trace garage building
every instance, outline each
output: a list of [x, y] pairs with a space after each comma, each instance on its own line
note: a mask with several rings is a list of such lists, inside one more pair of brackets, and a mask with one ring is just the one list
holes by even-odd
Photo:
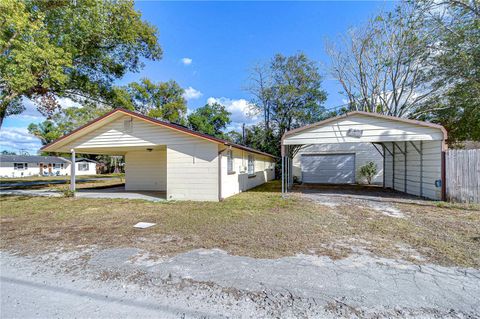
[[282, 173], [282, 192], [287, 192], [293, 186], [294, 175], [304, 183], [339, 184], [351, 184], [359, 182], [358, 173], [359, 164], [372, 160], [377, 163], [382, 174], [375, 177], [374, 182], [381, 183], [384, 187], [427, 198], [438, 200], [445, 198], [445, 176], [444, 153], [446, 146], [447, 132], [442, 126], [430, 123], [371, 113], [356, 111], [286, 132], [282, 139], [282, 162], [284, 163]]

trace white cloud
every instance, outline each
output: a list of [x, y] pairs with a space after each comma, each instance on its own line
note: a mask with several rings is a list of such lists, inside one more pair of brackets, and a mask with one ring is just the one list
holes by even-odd
[[199, 98], [203, 95], [201, 92], [191, 87], [189, 87], [185, 89], [184, 95], [183, 95], [186, 100], [198, 99]]
[[41, 142], [38, 138], [34, 136], [29, 134], [27, 128], [2, 128], [0, 131], [0, 149], [14, 151], [18, 153], [22, 150], [27, 151], [31, 155], [36, 154], [38, 150], [41, 146]]
[[242, 124], [249, 125], [257, 124], [260, 120], [260, 118], [251, 105], [247, 100], [243, 99], [231, 99], [223, 97], [217, 98], [211, 97], [206, 100], [208, 104], [218, 103], [225, 106], [225, 107], [231, 114], [231, 122], [230, 126], [226, 129], [240, 131]]
[[191, 58], [185, 57], [181, 59], [181, 61], [184, 65], [188, 65], [192, 64], [193, 60]]
[[60, 107], [66, 109], [64, 108], [77, 107], [81, 107], [82, 105], [68, 98], [59, 98], [58, 101], [60, 105]]

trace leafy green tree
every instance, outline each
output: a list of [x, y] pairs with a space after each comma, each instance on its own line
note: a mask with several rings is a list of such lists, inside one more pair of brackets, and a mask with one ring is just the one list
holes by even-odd
[[16, 153], [11, 151], [4, 150], [0, 153], [3, 155], [17, 155]]
[[29, 133], [39, 138], [43, 145], [47, 144], [57, 139], [63, 135], [61, 130], [59, 128], [54, 122], [48, 120], [38, 124], [31, 123], [28, 127]]
[[150, 79], [143, 79], [139, 82], [134, 82], [122, 87], [115, 87], [113, 91], [114, 93], [114, 105], [139, 112], [145, 115], [180, 124], [184, 124], [187, 110], [186, 100], [183, 95], [185, 91], [173, 80], [166, 82], [153, 83]]
[[155, 27], [141, 20], [141, 14], [134, 9], [134, 3], [130, 0], [108, 1], [85, 0], [81, 1], [3, 0], [0, 4], [0, 127], [5, 116], [21, 113], [24, 109], [21, 99], [25, 97], [33, 100], [44, 115], [51, 115], [58, 107], [58, 97], [67, 97], [80, 103], [89, 100], [108, 102], [115, 96], [112, 92], [112, 83], [129, 72], [137, 72], [143, 66], [141, 59], [161, 59], [162, 51], [157, 41], [157, 31]]
[[280, 54], [275, 55], [267, 66], [253, 68], [249, 90], [255, 96], [253, 103], [257, 111], [264, 115], [263, 125], [253, 128], [258, 134], [262, 127], [265, 132], [261, 135], [263, 139], [260, 149], [264, 151], [269, 151], [278, 156], [281, 136], [287, 131], [322, 119], [325, 111], [323, 105], [326, 99], [326, 93], [321, 87], [322, 78], [319, 73], [318, 65], [302, 53], [287, 57]]
[[229, 141], [236, 144], [243, 144], [243, 138], [242, 134], [236, 131], [232, 130], [225, 134], [224, 138]]
[[433, 85], [439, 89], [439, 94], [431, 97], [418, 112], [419, 118], [441, 124], [449, 131], [449, 144], [453, 145], [459, 141], [469, 140], [480, 141], [480, 5], [478, 1], [466, 1], [439, 2], [435, 1], [421, 1], [423, 8], [420, 12], [427, 28], [423, 31], [432, 35], [432, 42], [428, 48], [434, 52], [431, 57], [429, 66], [432, 71]]
[[210, 135], [220, 138], [224, 138], [225, 136], [223, 132], [227, 125], [231, 123], [230, 117], [231, 113], [226, 110], [225, 106], [218, 103], [211, 103], [213, 104], [208, 104], [195, 110], [193, 113], [188, 116], [188, 125], [194, 130]]
[[39, 138], [44, 145], [49, 143], [98, 117], [103, 115], [108, 112], [110, 108], [92, 104], [87, 104], [82, 107], [73, 107], [61, 109], [53, 114], [50, 119], [38, 124], [31, 123], [28, 127], [29, 133]]

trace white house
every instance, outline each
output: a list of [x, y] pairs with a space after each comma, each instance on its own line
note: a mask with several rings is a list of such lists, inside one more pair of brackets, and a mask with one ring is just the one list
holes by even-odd
[[22, 177], [44, 175], [68, 175], [70, 171], [70, 161], [60, 157], [50, 156], [41, 156], [19, 155], [0, 155], [0, 177]]
[[[34, 176], [55, 176], [70, 175], [71, 169], [71, 162], [65, 158], [52, 156], [11, 155], [0, 155], [0, 177], [10, 178]], [[81, 158], [76, 159], [76, 167], [77, 175], [92, 175], [96, 174], [96, 168], [97, 162], [89, 159]]]
[[[97, 154], [120, 155], [125, 157], [125, 190], [130, 191], [163, 191], [168, 200], [187, 200], [218, 201], [266, 182], [274, 178], [274, 156], [240, 145], [197, 132], [180, 125], [162, 121], [123, 109], [116, 109], [78, 129], [43, 147], [42, 150], [48, 152], [70, 152], [73, 158], [78, 154]], [[71, 185], [75, 186], [74, 179]]]
[[[382, 186], [388, 188], [431, 199], [445, 199], [445, 156], [447, 133], [442, 126], [430, 123], [371, 113], [357, 111], [349, 113], [310, 125], [286, 132], [282, 138], [282, 162], [286, 164], [282, 168], [282, 191], [287, 192], [291, 187], [295, 176], [300, 177], [304, 183], [355, 183], [359, 181], [357, 173], [358, 165], [373, 159], [377, 162], [376, 152], [382, 157]], [[298, 156], [292, 157], [298, 147], [304, 147]], [[371, 144], [370, 151], [365, 147]], [[374, 180], [378, 182], [380, 175]]]
[[[77, 158], [76, 161], [76, 174], [79, 175], [93, 175], [97, 174], [97, 168], [96, 170], [97, 163], [96, 161], [84, 158]], [[68, 175], [70, 175], [70, 173], [71, 169], [69, 167]]]

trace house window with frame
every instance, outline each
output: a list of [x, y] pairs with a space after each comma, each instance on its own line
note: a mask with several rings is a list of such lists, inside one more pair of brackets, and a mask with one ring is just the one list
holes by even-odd
[[228, 150], [226, 155], [227, 159], [227, 173], [229, 174], [233, 174], [235, 173], [234, 168], [234, 161], [233, 152], [232, 150]]
[[255, 175], [255, 160], [253, 155], [248, 155], [248, 171], [247, 169], [248, 175]]
[[63, 164], [59, 163], [54, 163], [53, 165], [53, 169], [63, 169]]
[[28, 168], [28, 163], [14, 163], [14, 170], [27, 170]]
[[81, 171], [88, 171], [89, 169], [88, 163], [79, 163], [78, 166], [78, 170]]

